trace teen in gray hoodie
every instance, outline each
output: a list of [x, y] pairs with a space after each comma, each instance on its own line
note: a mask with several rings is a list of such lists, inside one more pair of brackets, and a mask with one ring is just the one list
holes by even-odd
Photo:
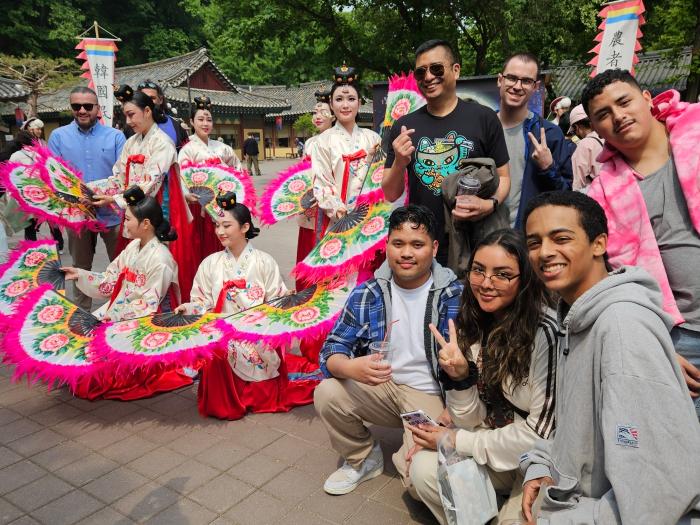
[[525, 226], [531, 261], [548, 289], [559, 293], [560, 353], [557, 368], [556, 411], [557, 428], [553, 439], [536, 442], [535, 449], [521, 456], [521, 468], [525, 475], [523, 511], [528, 520], [534, 515], [538, 524], [674, 524], [693, 509], [700, 511], [700, 427], [668, 333], [673, 323], [663, 310], [660, 289], [652, 277], [640, 268], [624, 267], [608, 274], [606, 259], [607, 224], [603, 210], [590, 197], [574, 192], [554, 192], [536, 197], [527, 208]]

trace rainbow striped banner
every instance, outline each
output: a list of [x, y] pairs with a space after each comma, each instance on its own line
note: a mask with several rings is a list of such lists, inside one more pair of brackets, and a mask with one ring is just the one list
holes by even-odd
[[600, 32], [595, 39], [597, 45], [588, 52], [596, 54], [587, 64], [594, 66], [590, 76], [593, 77], [602, 72], [609, 69], [627, 69], [634, 75], [634, 65], [639, 61], [636, 53], [642, 49], [639, 39], [643, 36], [639, 27], [645, 23], [643, 15], [645, 8], [642, 0], [625, 0], [612, 2], [604, 6], [598, 14], [603, 20], [599, 26]]
[[76, 58], [84, 61], [81, 67], [84, 71], [81, 76], [89, 80], [88, 87], [95, 90], [101, 110], [101, 123], [112, 127], [114, 99], [113, 93], [114, 75], [117, 47], [115, 41], [111, 39], [91, 38], [84, 38], [75, 48], [82, 51]]

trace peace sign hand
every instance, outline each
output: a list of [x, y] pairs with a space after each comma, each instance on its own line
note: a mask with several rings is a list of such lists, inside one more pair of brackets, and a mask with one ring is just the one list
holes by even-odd
[[545, 129], [543, 125], [540, 129], [540, 141], [539, 143], [532, 132], [528, 132], [528, 136], [530, 139], [533, 146], [534, 150], [531, 156], [538, 166], [540, 170], [547, 170], [553, 163], [553, 158], [550, 150], [547, 145]]
[[449, 319], [448, 324], [450, 342], [446, 341], [434, 325], [430, 323], [429, 328], [441, 348], [438, 355], [438, 361], [441, 367], [453, 381], [461, 381], [467, 379], [469, 375], [469, 368], [467, 359], [458, 346], [456, 330], [453, 320]]

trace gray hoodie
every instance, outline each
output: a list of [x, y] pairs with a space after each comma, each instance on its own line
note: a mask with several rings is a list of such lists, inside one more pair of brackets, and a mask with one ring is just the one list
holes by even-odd
[[537, 441], [535, 449], [520, 457], [525, 481], [550, 475], [556, 484], [543, 489], [538, 524], [674, 524], [691, 509], [700, 510], [700, 427], [683, 377], [677, 362], [669, 331], [673, 322], [663, 311], [660, 289], [650, 275], [640, 268], [626, 267], [615, 272], [582, 295], [566, 313], [566, 304], [560, 303], [559, 320], [561, 329], [557, 372], [556, 415], [557, 427], [553, 439]]

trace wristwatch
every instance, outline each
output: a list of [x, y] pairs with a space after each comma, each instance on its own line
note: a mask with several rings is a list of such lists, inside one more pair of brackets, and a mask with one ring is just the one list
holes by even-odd
[[493, 208], [494, 210], [498, 207], [499, 203], [498, 199], [494, 197], [491, 197], [490, 199], [493, 203]]

